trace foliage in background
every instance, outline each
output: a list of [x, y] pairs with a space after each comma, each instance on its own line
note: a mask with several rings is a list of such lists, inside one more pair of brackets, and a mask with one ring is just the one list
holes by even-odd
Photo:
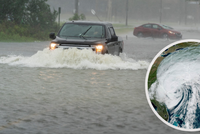
[[75, 20], [86, 20], [86, 18], [84, 14], [81, 14], [79, 15], [75, 13], [73, 17], [69, 18], [70, 21]]
[[48, 33], [52, 31], [56, 31], [57, 25], [55, 21], [58, 14], [58, 12], [54, 10], [55, 11], [51, 11], [50, 7], [47, 3], [46, 4], [47, 0], [22, 0], [18, 1], [14, 0], [1, 0], [0, 3], [0, 13], [1, 11], [0, 18], [0, 41], [13, 40], [20, 40], [20, 38], [24, 38], [27, 37], [33, 39], [40, 40], [44, 40], [48, 39]]

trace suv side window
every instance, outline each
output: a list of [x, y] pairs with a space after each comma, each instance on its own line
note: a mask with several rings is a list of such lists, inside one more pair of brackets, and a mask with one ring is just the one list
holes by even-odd
[[111, 35], [110, 28], [108, 28], [108, 38], [111, 39]]
[[110, 27], [109, 30], [111, 34], [111, 36], [115, 36], [115, 33], [113, 27]]

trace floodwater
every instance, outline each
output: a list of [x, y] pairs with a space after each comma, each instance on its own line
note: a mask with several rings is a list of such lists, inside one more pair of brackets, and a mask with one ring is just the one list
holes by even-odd
[[175, 133], [183, 133], [166, 125], [157, 118], [151, 110], [147, 102], [145, 94], [145, 77], [148, 64], [159, 50], [170, 43], [158, 40], [154, 41], [147, 39], [138, 39], [134, 37], [129, 37], [125, 42], [125, 51], [120, 57], [108, 55], [94, 55], [91, 51], [83, 50], [85, 51], [72, 50], [68, 51], [58, 50], [53, 52], [46, 49], [50, 42], [18, 43], [0, 43], [0, 130], [0, 134], [81, 134], [122, 134], [145, 133], [159, 134], [168, 132]]
[[[141, 125], [132, 122], [138, 122], [143, 119], [138, 118], [134, 115], [139, 115], [141, 111], [146, 111], [144, 98], [138, 97], [145, 92], [140, 88], [143, 84], [140, 80], [144, 80], [145, 71], [141, 70], [137, 71], [123, 70], [110, 70], [102, 71], [91, 69], [86, 69], [80, 70], [64, 68], [32, 68], [16, 66], [11, 66], [4, 64], [0, 66], [1, 78], [0, 76], [1, 85], [0, 83], [1, 88], [0, 92], [1, 96], [0, 100], [1, 110], [0, 132], [8, 134], [35, 133], [49, 134], [50, 133], [57, 133], [61, 134], [68, 133], [125, 133], [126, 131], [131, 133], [135, 128], [140, 129]], [[138, 81], [133, 80], [137, 75]]]
[[1, 50], [0, 63], [0, 95], [1, 93], [0, 102], [1, 115], [0, 128], [0, 133], [7, 134], [36, 133], [46, 134], [55, 133], [63, 134], [68, 133], [78, 134], [79, 133], [131, 133], [136, 130], [141, 130], [143, 125], [138, 124], [144, 117], [138, 118], [134, 115], [139, 115], [142, 111], [146, 112], [146, 107], [144, 107], [146, 103], [145, 96], [139, 98], [140, 94], [144, 94], [144, 78], [148, 62], [146, 61], [136, 61], [123, 55], [121, 57], [109, 55], [96, 55], [93, 51], [87, 50], [79, 50], [75, 49], [67, 50], [58, 49], [53, 51], [49, 50], [44, 44], [48, 42], [41, 42], [45, 47], [37, 50], [40, 43], [2, 43], [2, 48], [7, 50]]

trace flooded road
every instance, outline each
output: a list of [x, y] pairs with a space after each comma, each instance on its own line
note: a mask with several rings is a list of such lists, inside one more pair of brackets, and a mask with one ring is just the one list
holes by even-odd
[[[34, 68], [26, 68], [22, 67], [18, 68], [12, 66], [0, 65], [1, 67], [1, 92], [1, 125], [0, 132], [3, 133], [51, 133], [95, 133], [125, 133], [126, 131], [131, 133], [135, 127], [140, 130], [142, 126], [132, 122], [139, 122], [144, 120], [136, 117], [143, 111], [143, 112], [147, 111], [145, 96], [137, 97], [145, 92], [139, 87], [142, 87], [144, 82], [142, 80], [144, 79], [145, 71], [141, 70], [137, 71], [120, 71], [108, 70], [106, 71], [90, 70], [58, 69]], [[138, 81], [133, 78], [138, 75]]]
[[[145, 94], [145, 77], [148, 65], [152, 58], [164, 47], [170, 43], [162, 40], [140, 39], [133, 37], [129, 37], [125, 42], [125, 48], [124, 53], [121, 57], [111, 56], [108, 57], [112, 63], [108, 62], [97, 63], [98, 60], [88, 60], [92, 57], [101, 59], [106, 56], [96, 57], [91, 54], [82, 59], [76, 57], [82, 56], [74, 52], [71, 60], [60, 60], [62, 57], [58, 53], [67, 53], [62, 51], [57, 53], [52, 53], [45, 49], [49, 46], [49, 42], [19, 43], [0, 43], [0, 111], [0, 134], [20, 134], [24, 133], [33, 134], [114, 134], [152, 133], [153, 134], [158, 133], [160, 134], [169, 132], [174, 133], [184, 133], [167, 126], [158, 119], [151, 110], [147, 102]], [[74, 63], [74, 58], [79, 60]], [[51, 59], [55, 61], [51, 63]]]

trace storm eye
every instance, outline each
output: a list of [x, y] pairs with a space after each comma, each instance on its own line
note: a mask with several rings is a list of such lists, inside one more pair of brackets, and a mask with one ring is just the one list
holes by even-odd
[[180, 91], [180, 89], [179, 89], [174, 92], [175, 93], [179, 93]]

